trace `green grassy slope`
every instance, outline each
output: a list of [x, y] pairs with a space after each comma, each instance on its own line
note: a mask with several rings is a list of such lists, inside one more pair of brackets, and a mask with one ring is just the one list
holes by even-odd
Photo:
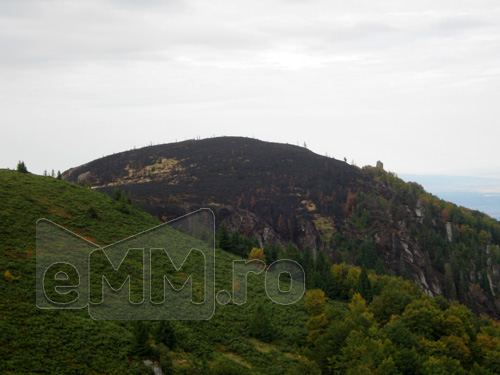
[[[114, 200], [103, 194], [56, 179], [4, 170], [0, 171], [0, 373], [14, 374], [33, 373], [67, 374], [108, 373], [133, 374], [150, 373], [132, 350], [134, 323], [123, 321], [94, 321], [89, 317], [86, 309], [70, 311], [40, 310], [35, 305], [35, 226], [38, 218], [46, 218], [100, 245], [106, 245], [159, 224], [157, 220], [120, 200]], [[240, 306], [230, 304], [216, 307], [215, 315], [208, 321], [173, 322], [178, 344], [168, 353], [172, 373], [204, 373], [203, 366], [235, 367], [241, 372], [281, 374], [296, 363], [296, 349], [305, 343], [307, 332], [305, 325], [307, 318], [303, 301], [289, 307], [272, 304], [265, 296], [263, 275], [250, 276], [248, 304]], [[256, 306], [264, 302], [275, 330], [274, 342], [267, 344], [250, 337], [250, 325]], [[231, 289], [231, 265], [236, 256], [217, 250], [217, 289]], [[151, 335], [149, 340], [155, 351], [152, 356], [160, 357], [166, 351], [158, 346]], [[146, 322], [147, 329], [153, 333], [159, 322]]]

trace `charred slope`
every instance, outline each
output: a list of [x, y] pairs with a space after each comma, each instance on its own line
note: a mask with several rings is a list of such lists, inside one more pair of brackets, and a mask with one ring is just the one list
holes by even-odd
[[[247, 234], [257, 233], [265, 240], [293, 241], [303, 245], [308, 244], [314, 248], [320, 247], [314, 240], [319, 228], [313, 222], [322, 217], [334, 218], [341, 221], [346, 219], [345, 204], [349, 192], [369, 187], [368, 179], [359, 169], [337, 160], [315, 154], [304, 148], [290, 145], [264, 142], [249, 138], [223, 137], [148, 147], [112, 155], [69, 170], [63, 174], [63, 178], [76, 183], [89, 185], [111, 194], [116, 185], [130, 194], [132, 198], [149, 212], [161, 219], [167, 220], [200, 206], [209, 206], [234, 229], [238, 229]], [[321, 224], [325, 231], [333, 231], [337, 224], [330, 219]]]
[[500, 311], [497, 291], [499, 287], [500, 229], [499, 223], [480, 213], [467, 210], [443, 201], [425, 192], [420, 185], [403, 181], [380, 168], [366, 167], [362, 169], [328, 157], [317, 155], [305, 148], [236, 137], [223, 137], [154, 146], [124, 152], [99, 159], [64, 172], [64, 179], [112, 194], [116, 186], [122, 189], [148, 212], [165, 221], [203, 206], [213, 208], [219, 222], [225, 221], [230, 229], [250, 236], [257, 235], [262, 242], [294, 242], [304, 249], [307, 245], [314, 251], [322, 250], [334, 260], [381, 268], [412, 280], [430, 295], [444, 295], [449, 299], [458, 299], [476, 308], [478, 312], [487, 312], [494, 315]]

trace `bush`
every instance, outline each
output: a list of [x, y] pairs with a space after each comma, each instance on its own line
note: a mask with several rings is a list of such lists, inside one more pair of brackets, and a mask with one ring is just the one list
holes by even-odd
[[141, 358], [150, 355], [152, 351], [152, 349], [149, 343], [149, 336], [146, 324], [142, 321], [136, 321], [134, 325], [133, 333], [133, 337], [131, 349], [132, 354], [136, 356]]
[[225, 357], [219, 357], [213, 364], [213, 375], [225, 375], [246, 374], [250, 373], [244, 367], [229, 359]]
[[159, 323], [154, 332], [154, 338], [156, 343], [165, 345], [168, 348], [172, 349], [176, 346], [177, 340], [175, 331], [173, 326], [171, 322], [163, 320], [159, 322]]
[[269, 342], [273, 340], [275, 335], [275, 329], [269, 317], [269, 313], [262, 303], [257, 306], [257, 307], [251, 319], [250, 324], [250, 335], [262, 341]]

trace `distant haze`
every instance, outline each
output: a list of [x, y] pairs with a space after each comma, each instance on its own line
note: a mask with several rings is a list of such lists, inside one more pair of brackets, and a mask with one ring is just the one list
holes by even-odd
[[403, 175], [398, 176], [407, 181], [415, 181], [419, 183], [429, 192], [443, 199], [468, 208], [478, 210], [483, 212], [500, 221], [500, 179], [496, 178], [484, 178], [457, 176], [419, 175]]
[[500, 41], [500, 3], [496, 0], [343, 1], [317, 0], [216, 0], [212, 1], [190, 0], [108, 0], [64, 1], [21, 0], [0, 2], [0, 168], [14, 168], [18, 160], [25, 160], [29, 170], [39, 174], [46, 170], [63, 170], [109, 154], [141, 146], [216, 135], [239, 135], [279, 142], [304, 145], [318, 153], [352, 161], [361, 166], [383, 160], [386, 169], [397, 173], [468, 176], [473, 180], [479, 177], [500, 177], [499, 137]]

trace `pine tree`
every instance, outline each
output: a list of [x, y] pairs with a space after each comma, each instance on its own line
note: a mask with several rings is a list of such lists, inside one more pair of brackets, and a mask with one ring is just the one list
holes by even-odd
[[[326, 285], [322, 277], [321, 273], [317, 270], [315, 270], [310, 278], [311, 279], [310, 283], [310, 287], [314, 289], [319, 289], [323, 290], [326, 289]], [[307, 283], [307, 278], [306, 281]]]
[[314, 261], [311, 250], [309, 246], [307, 246], [302, 259], [302, 263], [301, 265], [303, 268], [305, 272], [306, 278], [306, 285], [309, 289], [311, 287], [312, 277], [314, 270]]
[[219, 248], [228, 251], [230, 250], [231, 242], [231, 240], [227, 227], [224, 222], [220, 225], [218, 240]]
[[272, 251], [276, 260], [284, 258], [283, 257], [283, 251], [282, 246], [278, 243], [276, 243], [273, 247]]
[[286, 256], [287, 258], [295, 261], [300, 264], [302, 263], [302, 258], [300, 253], [297, 247], [290, 241], [287, 246], [286, 251]]
[[120, 189], [116, 187], [115, 187], [113, 191], [113, 199], [117, 201], [119, 201], [123, 199], [124, 192]]
[[264, 247], [264, 255], [268, 265], [272, 264], [273, 262], [277, 260], [276, 258], [276, 254], [277, 253], [273, 252], [273, 248], [272, 248], [267, 244], [265, 244]]
[[142, 357], [146, 356], [151, 353], [151, 347], [149, 343], [149, 336], [146, 324], [142, 321], [136, 321], [134, 327], [133, 331], [132, 348], [132, 353], [137, 356]]
[[376, 246], [374, 242], [370, 240], [365, 240], [361, 246], [361, 254], [358, 260], [359, 261], [359, 265], [364, 266], [368, 269], [374, 269], [378, 260]]
[[449, 263], [445, 263], [444, 285], [444, 293], [445, 297], [449, 300], [456, 300], [457, 296], [456, 288], [453, 276], [453, 272], [452, 268]]
[[160, 343], [164, 344], [167, 348], [172, 349], [176, 346], [177, 340], [176, 334], [171, 322], [163, 320], [159, 322], [159, 323], [154, 332], [154, 339], [157, 344]]
[[333, 297], [335, 294], [335, 287], [330, 263], [322, 251], [318, 251], [316, 257], [314, 264], [314, 270], [312, 278], [312, 288], [319, 288], [323, 290], [329, 298]]
[[357, 292], [361, 294], [361, 295], [368, 303], [372, 301], [373, 295], [373, 289], [372, 287], [365, 267], [363, 266], [359, 277], [357, 283], [356, 288]]
[[250, 329], [250, 335], [258, 339], [266, 342], [270, 342], [274, 339], [275, 331], [274, 327], [269, 317], [269, 313], [262, 303], [256, 306], [257, 307], [251, 319], [249, 327]]
[[231, 235], [230, 238], [230, 247], [232, 251], [236, 254], [240, 255], [242, 253], [240, 241], [240, 236], [239, 231], [235, 230]]
[[26, 166], [24, 162], [25, 161], [19, 161], [17, 165], [17, 169], [16, 167], [17, 172], [26, 173], [28, 173], [27, 167]]
[[386, 273], [385, 267], [383, 262], [379, 259], [377, 259], [375, 266], [375, 273], [378, 275], [385, 275]]

